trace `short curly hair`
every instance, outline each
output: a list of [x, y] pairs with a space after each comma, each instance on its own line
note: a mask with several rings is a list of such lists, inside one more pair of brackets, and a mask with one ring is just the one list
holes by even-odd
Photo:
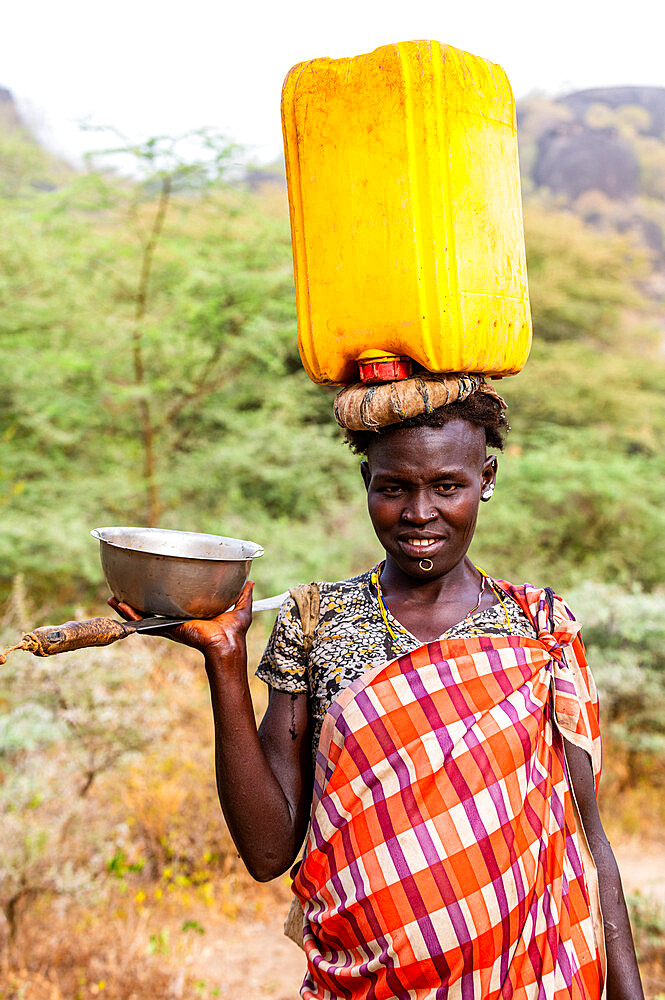
[[485, 430], [487, 447], [503, 450], [506, 435], [511, 428], [499, 401], [490, 395], [476, 391], [463, 400], [436, 408], [428, 414], [424, 413], [397, 423], [378, 428], [376, 431], [358, 431], [345, 429], [345, 438], [353, 453], [366, 456], [371, 445], [379, 437], [401, 429], [424, 427], [441, 427], [452, 420], [457, 419], [465, 420]]

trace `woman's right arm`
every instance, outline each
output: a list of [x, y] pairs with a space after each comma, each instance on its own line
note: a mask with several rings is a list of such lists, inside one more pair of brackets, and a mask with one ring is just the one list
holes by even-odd
[[[251, 875], [259, 881], [267, 881], [283, 873], [292, 864], [303, 841], [308, 823], [312, 792], [311, 737], [307, 694], [292, 695], [273, 691], [259, 733], [256, 726], [247, 673], [246, 633], [251, 621], [252, 584], [247, 584], [233, 610], [209, 621], [192, 621], [169, 631], [170, 638], [203, 652], [210, 689], [214, 721], [216, 773], [219, 799], [229, 830], [240, 855]], [[132, 608], [113, 602], [113, 606], [127, 617], [138, 617]]]
[[209, 679], [214, 720], [217, 786], [220, 803], [230, 832], [241, 856], [251, 875], [259, 881], [267, 881], [280, 875], [291, 866], [304, 839], [309, 818], [312, 792], [311, 737], [307, 694], [292, 695], [271, 690], [268, 708], [257, 733], [247, 676], [245, 646], [237, 650], [238, 662], [231, 679], [225, 662], [214, 652], [206, 655], [206, 669]]

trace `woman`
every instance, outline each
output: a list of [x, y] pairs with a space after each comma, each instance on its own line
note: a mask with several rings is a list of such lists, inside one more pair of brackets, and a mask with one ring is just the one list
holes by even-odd
[[309, 966], [300, 996], [307, 998], [564, 997], [599, 998], [605, 984], [610, 1000], [636, 1000], [642, 993], [619, 876], [595, 806], [600, 760], [596, 694], [571, 613], [549, 592], [497, 582], [473, 566], [467, 556], [481, 502], [491, 499], [498, 465], [486, 447], [500, 448], [507, 424], [497, 400], [477, 391], [467, 399], [374, 433], [348, 433], [352, 448], [367, 455], [361, 466], [372, 524], [386, 554], [381, 565], [353, 580], [319, 585], [320, 608], [310, 647], [293, 599], [284, 603], [258, 673], [271, 684], [269, 707], [257, 733], [247, 680], [245, 634], [251, 620], [251, 584], [246, 587], [234, 610], [212, 621], [191, 622], [173, 631], [173, 637], [204, 652], [215, 719], [217, 781], [221, 805], [238, 850], [254, 878], [266, 881], [286, 871], [295, 859], [311, 816], [311, 833], [293, 886], [306, 911], [304, 940]]

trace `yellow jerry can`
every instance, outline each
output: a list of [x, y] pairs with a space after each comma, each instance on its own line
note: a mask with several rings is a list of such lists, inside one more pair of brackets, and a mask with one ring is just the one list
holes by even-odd
[[497, 65], [436, 41], [413, 41], [383, 46], [368, 54], [342, 59], [321, 58], [298, 64], [287, 74], [281, 98], [295, 276], [300, 354], [307, 373], [317, 383], [357, 382], [359, 358], [372, 371], [391, 370], [389, 362], [408, 357], [432, 372], [477, 372], [500, 376], [519, 372], [528, 357], [531, 334], [518, 164], [514, 97], [505, 72]]

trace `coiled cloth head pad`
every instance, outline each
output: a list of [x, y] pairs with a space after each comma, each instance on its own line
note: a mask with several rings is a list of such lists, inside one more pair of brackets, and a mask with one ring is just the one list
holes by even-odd
[[371, 431], [424, 414], [428, 414], [439, 407], [463, 400], [476, 391], [491, 395], [505, 409], [504, 401], [482, 375], [470, 374], [436, 374], [424, 373], [398, 381], [375, 385], [360, 383], [347, 386], [338, 393], [334, 402], [334, 415], [339, 425], [350, 430], [361, 431]]

